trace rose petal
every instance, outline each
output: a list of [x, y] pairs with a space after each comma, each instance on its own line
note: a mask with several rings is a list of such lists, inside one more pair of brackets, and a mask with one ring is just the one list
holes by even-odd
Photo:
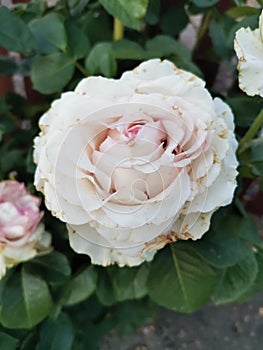
[[242, 90], [246, 92], [249, 96], [259, 95], [263, 98], [263, 73], [262, 69], [263, 49], [263, 42], [260, 33], [259, 28], [253, 31], [249, 28], [240, 28], [236, 33], [234, 44], [235, 50], [239, 60], [238, 71], [239, 69], [239, 85]]

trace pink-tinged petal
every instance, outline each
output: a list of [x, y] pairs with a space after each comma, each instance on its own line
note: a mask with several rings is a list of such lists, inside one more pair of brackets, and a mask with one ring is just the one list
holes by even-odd
[[43, 233], [43, 229], [40, 233], [40, 235], [36, 234], [37, 228], [42, 225], [38, 224], [43, 216], [39, 209], [40, 203], [40, 199], [30, 194], [23, 183], [15, 181], [8, 180], [0, 182], [0, 256], [2, 267], [1, 266], [0, 279], [5, 274], [6, 268], [17, 264], [23, 261], [29, 260], [37, 254], [36, 246], [41, 238]]

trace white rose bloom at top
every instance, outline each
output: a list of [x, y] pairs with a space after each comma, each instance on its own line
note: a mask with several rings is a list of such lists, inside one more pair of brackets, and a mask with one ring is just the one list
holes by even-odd
[[263, 98], [263, 68], [262, 70], [263, 62], [263, 10], [259, 18], [259, 28], [252, 30], [249, 28], [242, 28], [237, 31], [234, 43], [234, 47], [239, 61], [238, 63], [239, 77], [239, 87], [250, 96], [259, 95]]
[[208, 230], [212, 213], [220, 207], [230, 203], [236, 186], [237, 162], [235, 155], [237, 144], [234, 134], [233, 116], [228, 106], [218, 98], [213, 99], [205, 88], [204, 82], [191, 73], [176, 68], [171, 62], [154, 59], [143, 63], [132, 71], [125, 72], [119, 80], [91, 77], [81, 80], [74, 92], [65, 93], [53, 103], [50, 109], [40, 120], [41, 134], [36, 138], [34, 155], [37, 166], [35, 177], [35, 185], [45, 196], [46, 205], [56, 217], [67, 223], [71, 247], [77, 252], [88, 254], [94, 264], [107, 265], [113, 264], [133, 266], [152, 259], [156, 251], [168, 243], [181, 239], [198, 239]]

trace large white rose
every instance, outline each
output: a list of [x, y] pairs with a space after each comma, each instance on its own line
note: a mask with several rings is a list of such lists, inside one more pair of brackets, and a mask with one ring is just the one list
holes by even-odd
[[262, 67], [263, 63], [263, 10], [259, 18], [259, 28], [252, 30], [249, 28], [242, 28], [237, 31], [234, 43], [234, 47], [239, 60], [238, 64], [239, 76], [239, 87], [250, 96], [259, 95], [263, 98], [263, 71]]
[[214, 101], [204, 86], [204, 82], [192, 74], [177, 68], [170, 62], [154, 59], [143, 63], [134, 70], [124, 73], [119, 80], [91, 77], [82, 80], [74, 91], [65, 93], [53, 103], [50, 109], [40, 120], [41, 134], [35, 141], [35, 161], [37, 165], [35, 185], [45, 196], [46, 205], [56, 217], [68, 224], [70, 244], [75, 251], [90, 255], [93, 263], [106, 266], [112, 264], [133, 266], [152, 259], [157, 249], [178, 239], [198, 239], [208, 230], [212, 213], [220, 207], [230, 203], [236, 186], [237, 162], [235, 155], [237, 144], [233, 131], [233, 117], [230, 108], [217, 97]]

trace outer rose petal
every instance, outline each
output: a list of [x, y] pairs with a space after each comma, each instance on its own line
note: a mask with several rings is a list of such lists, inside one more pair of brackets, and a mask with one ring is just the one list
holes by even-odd
[[177, 219], [172, 227], [172, 229], [180, 239], [188, 239], [190, 238], [194, 240], [201, 238], [204, 233], [209, 229], [211, 217], [214, 211], [210, 211], [212, 212], [204, 213], [199, 213], [201, 212], [193, 213], [189, 214], [185, 216], [182, 216], [178, 219]]
[[77, 86], [75, 92], [81, 95], [87, 95], [90, 97], [97, 97], [95, 98], [102, 97], [111, 100], [123, 98], [127, 99], [130, 95], [131, 97], [134, 91], [135, 84], [128, 84], [119, 80], [110, 79], [101, 77], [89, 77], [82, 80]]
[[14, 266], [22, 262], [28, 261], [33, 258], [40, 253], [47, 253], [51, 251], [51, 236], [48, 232], [44, 232], [44, 225], [40, 223], [28, 241], [23, 245], [17, 247], [7, 246], [1, 249], [0, 254], [0, 280], [6, 273], [6, 269]]
[[[133, 248], [116, 249], [115, 246], [104, 240], [102, 240], [102, 237], [98, 234], [96, 230], [89, 225], [84, 225], [81, 227], [74, 226], [72, 227], [68, 226], [69, 236], [71, 246], [76, 252], [90, 255], [92, 264], [98, 264], [104, 266], [112, 265], [116, 263], [120, 266], [126, 266], [124, 265], [133, 266], [140, 265], [144, 261], [149, 261], [153, 258], [155, 251], [153, 252], [142, 253], [145, 244], [138, 245]], [[97, 236], [97, 244], [93, 243], [93, 242], [83, 238], [84, 237], [75, 231], [81, 232], [84, 230], [85, 236], [92, 237], [95, 242], [96, 238], [93, 236]]]
[[249, 96], [259, 95], [263, 98], [263, 72], [262, 68], [263, 56], [263, 50], [262, 27], [262, 13], [260, 19], [260, 28], [252, 31], [250, 28], [242, 28], [237, 31], [234, 43], [234, 47], [239, 60], [238, 68], [239, 72], [239, 85], [242, 90], [246, 92]]

